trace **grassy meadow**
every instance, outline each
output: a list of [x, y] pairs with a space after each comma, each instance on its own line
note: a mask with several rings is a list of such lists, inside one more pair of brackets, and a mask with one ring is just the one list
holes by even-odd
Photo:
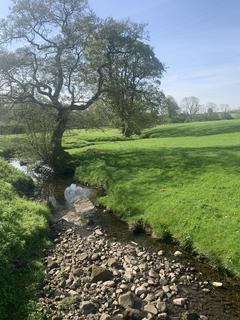
[[240, 126], [240, 120], [166, 125], [147, 130], [143, 133], [141, 138], [123, 141], [116, 130], [104, 131], [80, 131], [68, 132], [65, 137], [65, 146], [79, 164], [75, 174], [77, 179], [104, 186], [107, 191], [107, 196], [100, 198], [101, 202], [130, 223], [142, 220], [152, 226], [156, 234], [162, 237], [173, 236], [187, 247], [195, 248], [200, 253], [209, 257], [213, 263], [227, 268], [236, 274], [240, 275]]
[[49, 210], [44, 206], [36, 202], [28, 200], [25, 195], [33, 186], [31, 179], [19, 171], [10, 166], [6, 161], [0, 158], [0, 316], [1, 320], [17, 319], [19, 320], [32, 319], [40, 319], [35, 300], [36, 293], [36, 289], [43, 276], [43, 267], [41, 261], [43, 251], [48, 245], [47, 235], [48, 225], [47, 221], [49, 214]]

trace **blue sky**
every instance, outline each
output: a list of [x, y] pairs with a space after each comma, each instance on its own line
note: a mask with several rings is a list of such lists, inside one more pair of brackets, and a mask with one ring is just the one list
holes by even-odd
[[[167, 72], [162, 80], [162, 87], [166, 94], [171, 94], [180, 102], [183, 97], [193, 95], [199, 97], [202, 103], [213, 102], [218, 104], [227, 103], [234, 107], [240, 106], [240, 4], [240, 0], [122, 0], [89, 0], [90, 5], [100, 17], [112, 16], [117, 19], [130, 18], [134, 21], [147, 23], [151, 39], [151, 44], [160, 60], [167, 66]], [[0, 0], [0, 16], [5, 16], [11, 0]]]

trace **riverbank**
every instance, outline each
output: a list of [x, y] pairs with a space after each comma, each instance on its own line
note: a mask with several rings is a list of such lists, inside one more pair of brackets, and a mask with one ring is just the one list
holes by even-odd
[[239, 211], [240, 205], [239, 191], [240, 187], [239, 170], [240, 154], [240, 144], [239, 121], [225, 121], [179, 125], [171, 125], [157, 128], [144, 132], [144, 139], [124, 141], [100, 141], [96, 133], [95, 142], [92, 134], [89, 141], [85, 132], [85, 148], [80, 139], [81, 133], [74, 132], [74, 136], [66, 136], [65, 140], [68, 150], [79, 164], [76, 173], [76, 179], [83, 180], [95, 185], [103, 186], [107, 192], [107, 196], [100, 198], [100, 202], [131, 224], [141, 220], [152, 227], [155, 234], [162, 238], [172, 236], [180, 241], [183, 246], [191, 249], [195, 249], [202, 255], [206, 256], [212, 264], [221, 268], [225, 268], [239, 276], [240, 272], [240, 245], [239, 241], [240, 219]]
[[0, 316], [1, 320], [17, 319], [19, 320], [32, 319], [38, 319], [38, 311], [36, 301], [36, 294], [38, 286], [43, 277], [43, 266], [41, 262], [43, 255], [43, 250], [48, 247], [48, 238], [47, 240], [48, 225], [47, 221], [50, 214], [48, 208], [41, 204], [27, 199], [27, 195], [31, 193], [33, 189], [32, 179], [14, 168], [0, 157], [0, 240]]

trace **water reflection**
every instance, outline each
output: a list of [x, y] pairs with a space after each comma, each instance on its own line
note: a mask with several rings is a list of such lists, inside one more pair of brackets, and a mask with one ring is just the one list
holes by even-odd
[[92, 193], [90, 189], [81, 187], [76, 185], [77, 184], [71, 184], [70, 186], [65, 189], [64, 194], [65, 200], [69, 203], [73, 203], [80, 199], [84, 197], [86, 198], [90, 198]]

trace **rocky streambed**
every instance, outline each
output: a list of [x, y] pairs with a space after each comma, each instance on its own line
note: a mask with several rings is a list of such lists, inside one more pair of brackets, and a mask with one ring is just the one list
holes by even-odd
[[[93, 199], [95, 191], [71, 184], [73, 181], [72, 177], [51, 177], [47, 179], [38, 179], [37, 197], [45, 200], [49, 200], [54, 207], [54, 218], [51, 227], [54, 245], [50, 251], [46, 252], [45, 265], [45, 277], [43, 285], [39, 290], [39, 302], [46, 315], [47, 319], [59, 320], [70, 319], [74, 320], [81, 319], [159, 319], [180, 320], [184, 319], [235, 320], [240, 320], [240, 290], [239, 279], [220, 274], [209, 266], [206, 262], [184, 251], [176, 245], [158, 241], [144, 234], [134, 234], [129, 231], [127, 224], [101, 209], [97, 210], [88, 198]], [[18, 161], [14, 165], [21, 169]]]
[[[152, 250], [134, 241], [121, 241], [111, 236], [103, 229], [91, 220], [82, 220], [82, 224], [76, 217], [74, 224], [72, 209], [66, 213], [53, 224], [54, 246], [46, 255], [45, 263], [46, 267], [44, 284], [39, 293], [39, 301], [48, 319], [59, 320], [95, 319], [102, 320], [111, 319], [115, 320], [122, 319], [168, 319], [175, 320], [240, 319], [240, 314], [238, 308], [226, 308], [224, 299], [217, 302], [216, 295], [225, 290], [222, 282], [209, 280], [190, 263], [182, 262], [182, 252], [178, 250], [171, 255], [164, 250]], [[75, 205], [76, 211], [80, 212], [81, 206], [85, 213], [87, 208], [92, 212], [92, 206], [86, 205], [87, 201], [82, 200]]]

